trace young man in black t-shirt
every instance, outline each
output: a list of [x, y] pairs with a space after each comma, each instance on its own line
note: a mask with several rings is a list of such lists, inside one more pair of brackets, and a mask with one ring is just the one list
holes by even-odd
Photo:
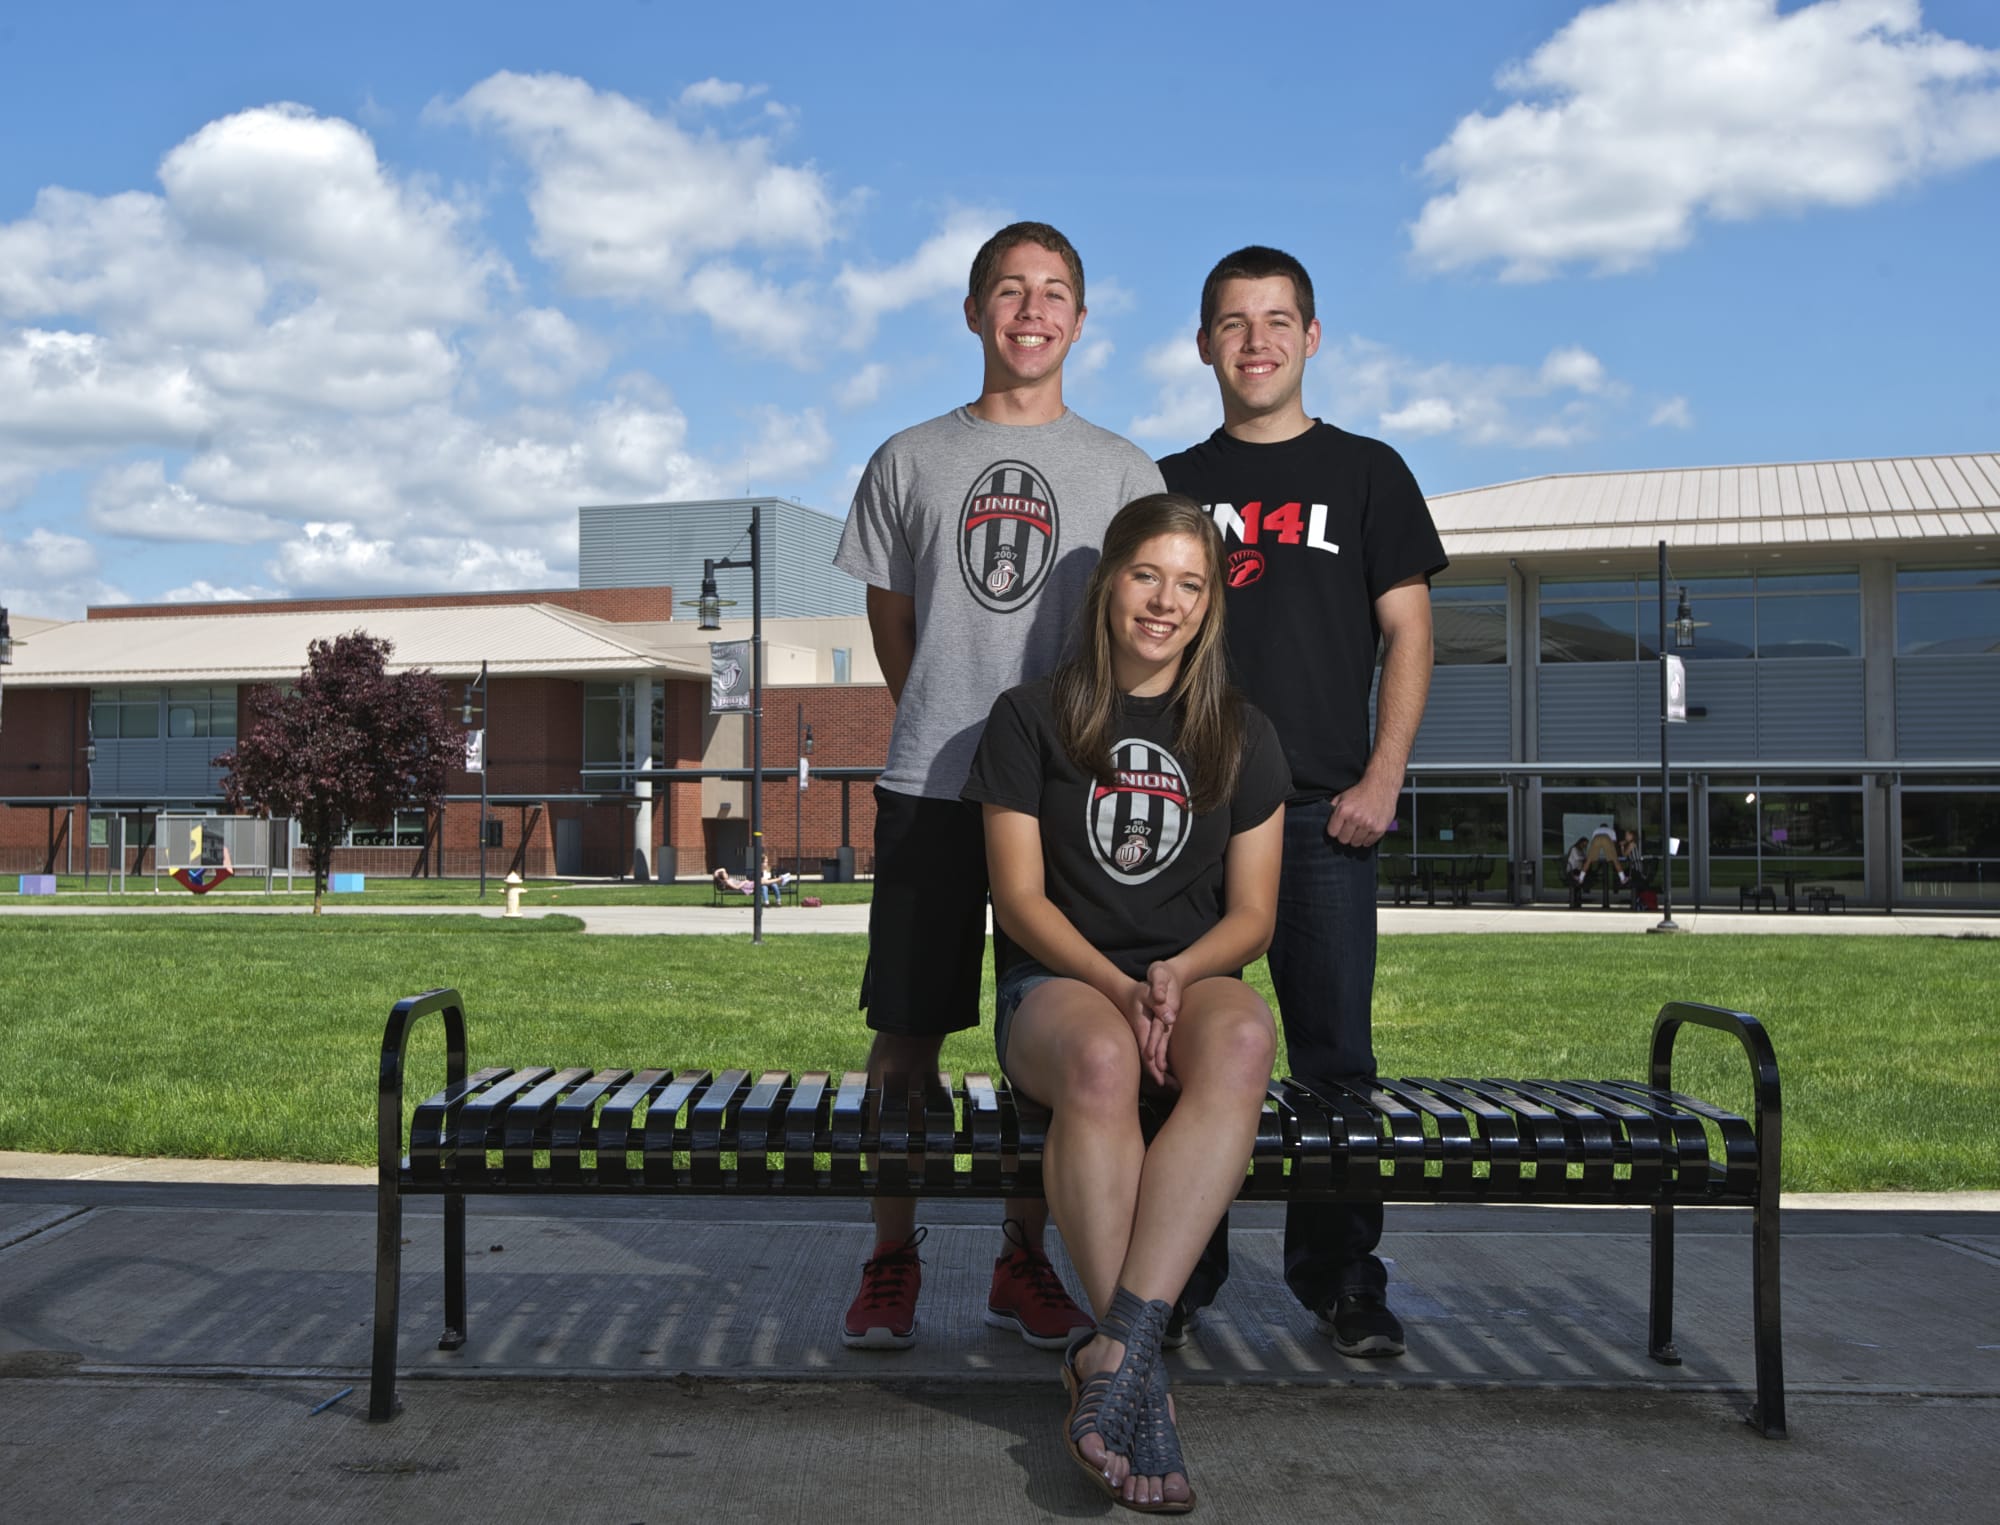
[[[1413, 475], [1392, 448], [1308, 417], [1301, 400], [1304, 365], [1320, 344], [1310, 279], [1296, 258], [1254, 245], [1223, 258], [1204, 283], [1197, 347], [1219, 382], [1225, 424], [1209, 438], [1159, 462], [1167, 487], [1202, 502], [1224, 534], [1231, 670], [1242, 690], [1275, 724], [1292, 768], [1278, 918], [1268, 958], [1294, 1076], [1321, 1081], [1372, 1081], [1371, 1007], [1375, 960], [1375, 847], [1393, 818], [1428, 689], [1433, 658], [1428, 580], [1446, 564], [1441, 544]], [[1402, 1327], [1386, 1303], [1387, 1270], [1375, 1254], [1383, 1219], [1379, 1205], [1294, 1203], [1287, 1216], [1285, 1268], [1288, 1285], [1344, 1355], [1397, 1355], [1405, 1348]], [[1227, 1271], [1226, 1222], [1183, 1295], [1178, 1325], [1211, 1300]], [[1383, 657], [1373, 741], [1367, 704], [1379, 641]]]

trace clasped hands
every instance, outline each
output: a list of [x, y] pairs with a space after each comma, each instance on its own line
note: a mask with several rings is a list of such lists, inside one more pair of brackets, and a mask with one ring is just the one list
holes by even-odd
[[1161, 960], [1149, 965], [1145, 979], [1130, 982], [1122, 1010], [1137, 1039], [1143, 1068], [1155, 1085], [1172, 1091], [1180, 1088], [1168, 1069], [1168, 1046], [1181, 1009], [1182, 991], [1181, 978], [1168, 961]]

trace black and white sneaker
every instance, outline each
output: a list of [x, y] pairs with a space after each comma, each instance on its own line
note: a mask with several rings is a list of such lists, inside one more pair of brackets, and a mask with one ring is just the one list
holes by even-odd
[[1315, 1327], [1329, 1338], [1337, 1352], [1350, 1357], [1390, 1357], [1402, 1355], [1406, 1349], [1403, 1326], [1379, 1294], [1361, 1291], [1340, 1294], [1329, 1311], [1315, 1314]]
[[1163, 1349], [1176, 1350], [1184, 1348], [1200, 1321], [1200, 1310], [1176, 1301], [1163, 1331], [1160, 1343]]

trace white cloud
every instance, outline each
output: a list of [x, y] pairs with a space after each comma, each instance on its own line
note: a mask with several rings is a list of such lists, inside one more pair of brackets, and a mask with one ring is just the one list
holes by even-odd
[[281, 547], [269, 570], [289, 592], [334, 594], [383, 589], [477, 591], [515, 587], [549, 586], [556, 578], [539, 554], [531, 550], [502, 548], [475, 537], [412, 536], [398, 541], [367, 538], [348, 523], [306, 523], [300, 536]]
[[163, 198], [138, 191], [99, 198], [53, 186], [38, 193], [31, 215], [0, 227], [0, 315], [31, 321], [89, 315], [124, 334], [149, 336], [158, 341], [227, 342], [249, 331], [268, 297], [269, 283], [257, 263], [234, 250], [192, 243]]
[[275, 599], [285, 597], [283, 591], [254, 584], [246, 588], [216, 585], [198, 578], [188, 584], [167, 590], [158, 601], [168, 603], [212, 603], [243, 602]]
[[1439, 397], [1420, 397], [1394, 411], [1381, 414], [1380, 427], [1390, 433], [1402, 435], [1448, 434], [1458, 427], [1460, 420], [1457, 409], [1446, 399]]
[[884, 315], [947, 295], [962, 299], [972, 260], [986, 239], [1006, 223], [1005, 216], [982, 208], [958, 209], [903, 262], [869, 271], [845, 265], [833, 283], [845, 299], [852, 320], [846, 335], [847, 344], [858, 347], [872, 338], [877, 324]]
[[1660, 403], [1651, 414], [1648, 421], [1650, 427], [1670, 427], [1685, 430], [1693, 427], [1694, 421], [1688, 401], [1684, 396], [1677, 395]]
[[86, 519], [93, 530], [148, 541], [244, 544], [280, 538], [289, 526], [266, 515], [205, 502], [183, 484], [166, 482], [163, 462], [146, 459], [104, 472], [92, 485], [86, 502]]
[[0, 335], [0, 441], [18, 444], [35, 456], [48, 457], [67, 448], [88, 451], [111, 443], [178, 443], [193, 440], [214, 424], [213, 408], [185, 364], [169, 353], [149, 354], [90, 333], [27, 328]]
[[689, 111], [724, 109], [763, 93], [764, 86], [751, 87], [738, 82], [725, 81], [717, 77], [711, 77], [685, 87], [679, 98], [679, 106]]
[[1193, 337], [1199, 322], [1191, 315], [1178, 335], [1149, 348], [1142, 360], [1143, 372], [1158, 385], [1152, 411], [1131, 419], [1126, 432], [1141, 438], [1164, 440], [1182, 444], [1207, 436], [1221, 423], [1221, 403], [1211, 371], [1201, 360]]
[[1542, 364], [1539, 374], [1542, 383], [1549, 388], [1567, 387], [1587, 394], [1601, 391], [1606, 385], [1606, 372], [1598, 358], [1580, 347], [1570, 346], [1551, 351]]
[[869, 362], [836, 388], [835, 400], [843, 408], [853, 409], [868, 406], [878, 400], [889, 373], [887, 365], [881, 362]]
[[1115, 343], [1109, 339], [1093, 337], [1077, 345], [1065, 362], [1065, 375], [1071, 379], [1083, 380], [1101, 374], [1115, 353]]
[[318, 117], [299, 105], [279, 105], [248, 110], [210, 123], [167, 154], [159, 173], [172, 209], [193, 238], [266, 262], [278, 274], [308, 282], [324, 297], [365, 309], [377, 324], [465, 320], [481, 313], [487, 281], [505, 276], [502, 263], [467, 247], [457, 209], [386, 174], [366, 133], [345, 120]]
[[1476, 446], [1563, 448], [1593, 437], [1629, 397], [1629, 387], [1610, 376], [1598, 358], [1579, 346], [1557, 347], [1533, 368], [1504, 364], [1424, 363], [1370, 339], [1352, 337], [1325, 340], [1307, 372], [1308, 408], [1327, 417], [1367, 419], [1389, 439], [1417, 436], [1449, 437]]
[[690, 274], [685, 287], [687, 304], [707, 317], [721, 331], [747, 339], [760, 348], [803, 365], [813, 360], [807, 344], [817, 318], [817, 308], [809, 287], [780, 288], [726, 261], [717, 261], [702, 266]]
[[80, 617], [88, 605], [129, 602], [124, 592], [101, 579], [97, 553], [88, 541], [38, 527], [16, 541], [0, 537], [0, 601], [17, 613], [63, 619]]
[[557, 308], [530, 308], [515, 314], [510, 321], [487, 332], [475, 345], [479, 371], [499, 380], [520, 395], [535, 397], [558, 395], [603, 369], [609, 349], [600, 338], [582, 329]]
[[623, 96], [564, 75], [500, 72], [476, 84], [450, 110], [475, 124], [496, 130], [525, 158], [532, 176], [528, 197], [538, 252], [558, 266], [575, 289], [594, 295], [653, 301], [669, 307], [684, 306], [686, 277], [703, 259], [745, 248], [818, 252], [834, 235], [835, 207], [818, 169], [774, 162], [766, 138], [692, 135]]
[[1540, 279], [1573, 262], [1615, 273], [1688, 243], [1698, 221], [1867, 204], [1909, 184], [2000, 155], [2000, 55], [1923, 29], [1918, 0], [1823, 0], [1780, 13], [1776, 0], [1614, 0], [1579, 15], [1497, 83], [1520, 100], [1497, 113], [1468, 115], [1424, 162], [1427, 175], [1448, 187], [1426, 203], [1411, 230], [1413, 252], [1433, 268], [1452, 269], [1498, 259], [1506, 279]]

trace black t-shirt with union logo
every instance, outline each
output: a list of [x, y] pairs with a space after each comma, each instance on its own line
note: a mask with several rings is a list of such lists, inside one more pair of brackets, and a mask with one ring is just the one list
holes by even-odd
[[[1175, 726], [1166, 697], [1122, 699], [1113, 786], [1102, 785], [1074, 765], [1060, 744], [1050, 699], [1050, 680], [1044, 679], [1008, 690], [994, 703], [962, 796], [1037, 817], [1043, 852], [1045, 893], [1083, 936], [1125, 973], [1139, 979], [1150, 963], [1182, 952], [1218, 921], [1223, 913], [1223, 860], [1231, 836], [1264, 822], [1288, 795], [1291, 778], [1271, 722], [1249, 705], [1242, 707], [1242, 759], [1236, 791], [1226, 806], [1198, 816], [1188, 806], [1192, 785], [1172, 748]], [[1002, 975], [1027, 956], [1005, 939], [999, 940]]]
[[1168, 489], [1192, 497], [1214, 517], [1225, 541], [1229, 647], [1233, 679], [1278, 729], [1293, 775], [1296, 800], [1326, 799], [1359, 781], [1372, 748], [1368, 703], [1380, 631], [1373, 612], [1376, 598], [1400, 582], [1441, 572], [1447, 560], [1426, 504], [1408, 467], [1392, 447], [1318, 421], [1306, 433], [1278, 443], [1245, 443], [1219, 429], [1205, 441], [1159, 462]]

